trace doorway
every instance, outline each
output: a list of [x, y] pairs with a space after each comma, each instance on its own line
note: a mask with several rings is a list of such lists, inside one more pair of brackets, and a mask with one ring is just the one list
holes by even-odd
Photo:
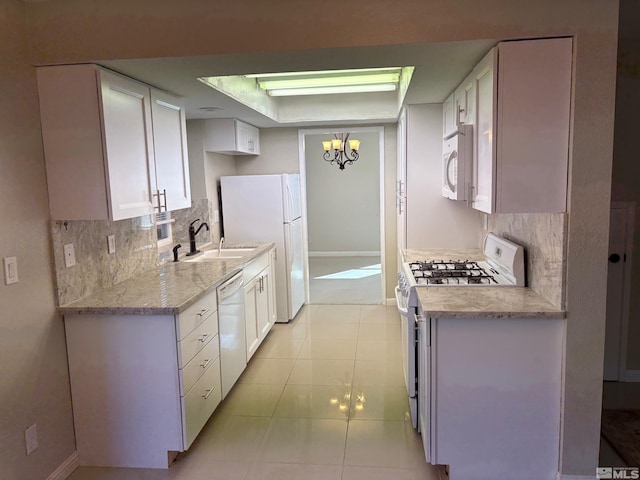
[[631, 279], [631, 273], [635, 206], [635, 202], [612, 202], [610, 214], [610, 226], [608, 262], [607, 297], [607, 306], [605, 334], [604, 381], [624, 381], [626, 370], [628, 321]]
[[[306, 253], [307, 301], [313, 304], [381, 304], [385, 302], [384, 289], [384, 256], [383, 173], [384, 127], [343, 127], [299, 130], [299, 153], [303, 207], [305, 212], [304, 223]], [[337, 164], [331, 164], [323, 158], [322, 141], [330, 140], [336, 132], [350, 133], [350, 138], [360, 140], [359, 160], [340, 170]]]

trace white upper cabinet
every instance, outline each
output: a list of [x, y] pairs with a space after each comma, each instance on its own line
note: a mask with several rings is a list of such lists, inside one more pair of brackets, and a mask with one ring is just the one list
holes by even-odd
[[473, 208], [489, 213], [494, 211], [495, 152], [494, 148], [496, 85], [494, 79], [494, 73], [497, 61], [497, 49], [493, 48], [472, 71], [471, 78], [474, 85], [475, 105], [473, 156], [472, 183], [472, 204]]
[[206, 121], [206, 132], [205, 147], [206, 151], [235, 155], [260, 155], [259, 129], [236, 119], [210, 119]]
[[161, 211], [187, 208], [191, 206], [191, 196], [189, 174], [189, 165], [187, 149], [186, 124], [185, 110], [179, 99], [162, 92], [151, 90], [151, 104], [153, 124], [153, 135], [155, 151], [155, 179], [156, 201], [155, 207]]
[[471, 76], [475, 85], [474, 166], [473, 183], [474, 191], [473, 208], [490, 213], [566, 212], [567, 177], [571, 96], [572, 38], [554, 38], [506, 42], [502, 42], [487, 55], [473, 71]]
[[[60, 220], [119, 220], [153, 213], [159, 203], [170, 210], [190, 206], [188, 166], [183, 111], [169, 108], [178, 106], [177, 100], [154, 91], [148, 86], [93, 65], [38, 67], [37, 74], [41, 117], [51, 217]], [[154, 135], [154, 116], [158, 119], [158, 132]], [[154, 136], [158, 142], [154, 146]]]
[[454, 93], [450, 93], [452, 94], [444, 101], [443, 106], [443, 138], [454, 132], [456, 128], [455, 113], [455, 106]]

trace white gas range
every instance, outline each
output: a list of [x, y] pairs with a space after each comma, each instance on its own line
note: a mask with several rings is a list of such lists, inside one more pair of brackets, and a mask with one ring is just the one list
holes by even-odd
[[[524, 247], [490, 233], [485, 238], [482, 255], [471, 258], [435, 258], [431, 255], [424, 255], [429, 258], [416, 259], [403, 263], [401, 271], [398, 275], [398, 285], [396, 289], [396, 301], [401, 318], [403, 349], [403, 365], [413, 425], [420, 430], [418, 419], [419, 415], [418, 396], [419, 389], [418, 354], [418, 301], [417, 288], [440, 288], [449, 286], [462, 287], [486, 286], [507, 287], [525, 287]], [[421, 348], [429, 348], [429, 344], [419, 346]]]

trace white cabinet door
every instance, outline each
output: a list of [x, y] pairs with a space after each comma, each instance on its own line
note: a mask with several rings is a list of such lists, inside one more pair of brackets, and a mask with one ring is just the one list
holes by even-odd
[[456, 126], [455, 115], [455, 97], [454, 93], [450, 93], [452, 94], [444, 101], [443, 106], [443, 137], [446, 136], [455, 131]]
[[247, 351], [246, 356], [248, 362], [257, 349], [260, 343], [259, 333], [257, 320], [258, 318], [259, 278], [254, 278], [244, 286], [245, 309], [246, 341], [246, 347]]
[[271, 307], [271, 295], [270, 286], [272, 282], [270, 268], [266, 268], [260, 275], [258, 283], [257, 310], [257, 329], [260, 342], [265, 338], [272, 326]]
[[141, 216], [152, 212], [151, 192], [153, 173], [153, 141], [151, 135], [151, 109], [149, 88], [144, 85], [99, 69], [103, 116], [104, 139], [108, 177], [111, 219], [116, 220]]
[[475, 91], [475, 113], [472, 186], [472, 206], [476, 209], [488, 213], [494, 213], [494, 191], [496, 162], [494, 145], [495, 135], [496, 85], [494, 81], [494, 74], [497, 63], [497, 50], [494, 48], [488, 53], [472, 72]]
[[258, 131], [255, 127], [236, 120], [235, 122], [237, 149], [238, 151], [252, 154], [260, 154], [259, 145], [259, 140]]
[[461, 124], [473, 124], [475, 120], [475, 83], [471, 77], [469, 77], [454, 91], [454, 120], [456, 127]]
[[271, 329], [277, 320], [276, 296], [275, 277], [276, 253], [276, 249], [272, 248], [269, 253], [269, 259], [270, 263], [269, 268], [269, 275], [266, 281], [267, 286], [269, 294], [269, 319], [270, 327]]
[[[153, 123], [153, 135], [155, 151], [155, 175], [153, 176], [157, 211], [170, 211], [191, 207], [191, 198], [189, 174], [189, 164], [187, 151], [186, 124], [185, 110], [179, 99], [159, 91], [151, 90], [151, 108]], [[161, 208], [158, 208], [158, 200]]]
[[497, 94], [498, 102], [496, 150], [496, 196], [495, 211], [508, 213], [555, 212], [566, 212], [572, 63], [572, 38], [553, 38], [525, 41], [501, 42], [498, 48], [498, 63]]

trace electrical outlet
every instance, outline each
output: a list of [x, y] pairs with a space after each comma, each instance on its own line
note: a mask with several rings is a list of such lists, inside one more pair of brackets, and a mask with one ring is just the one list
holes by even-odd
[[482, 214], [483, 222], [483, 228], [484, 230], [488, 230], [488, 215], [486, 214]]
[[108, 244], [108, 253], [111, 254], [115, 253], [116, 249], [115, 244], [115, 236], [112, 234], [107, 236]]
[[35, 451], [38, 447], [37, 428], [35, 423], [29, 427], [25, 431], [25, 438], [26, 454], [29, 455]]
[[72, 244], [67, 244], [65, 245], [64, 246], [64, 252], [65, 266], [68, 268], [74, 266], [76, 263], [74, 245]]
[[215, 224], [220, 222], [220, 219], [219, 210], [215, 209], [213, 213], [213, 223]]
[[8, 285], [18, 283], [19, 279], [18, 276], [17, 257], [5, 257], [4, 260], [4, 266], [5, 284]]

